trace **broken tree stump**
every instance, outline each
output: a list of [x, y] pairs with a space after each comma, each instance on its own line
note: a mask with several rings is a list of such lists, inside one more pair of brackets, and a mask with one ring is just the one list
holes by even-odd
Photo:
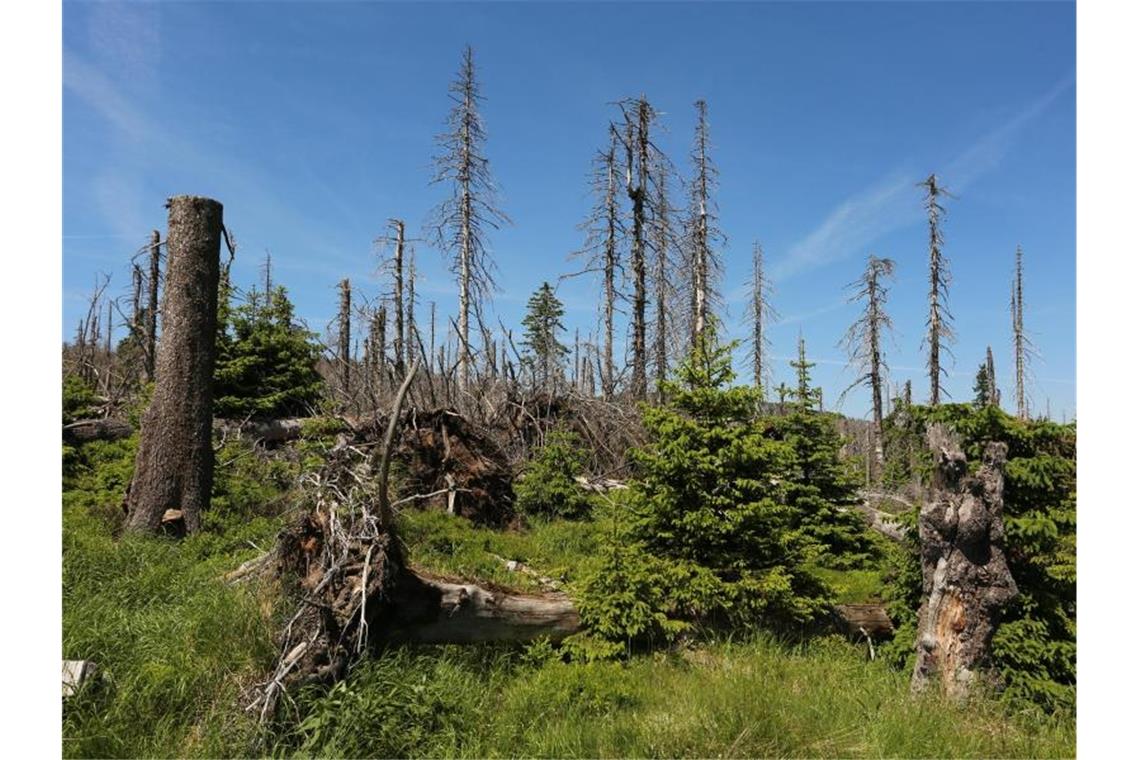
[[208, 507], [213, 483], [212, 398], [222, 225], [222, 205], [213, 199], [191, 196], [178, 196], [168, 199], [168, 253], [165, 289], [162, 302], [163, 330], [158, 349], [154, 395], [142, 419], [134, 473], [127, 497], [129, 531], [154, 534], [160, 531], [164, 514], [169, 510], [181, 510], [187, 532], [194, 533], [200, 528], [200, 512]]
[[991, 640], [1001, 611], [1018, 593], [1003, 552], [1004, 534], [1002, 519], [1006, 444], [997, 442], [987, 443], [976, 475], [968, 474], [967, 460], [957, 440], [938, 425], [928, 429], [928, 441], [938, 460], [931, 495], [920, 511], [919, 530], [923, 583], [923, 602], [918, 614], [917, 658], [912, 677], [912, 690], [922, 691], [934, 682], [946, 696], [963, 698], [988, 658]]

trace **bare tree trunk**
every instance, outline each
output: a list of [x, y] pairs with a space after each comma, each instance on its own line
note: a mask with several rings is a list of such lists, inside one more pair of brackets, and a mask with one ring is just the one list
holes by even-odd
[[1000, 406], [1000, 394], [996, 382], [996, 376], [992, 348], [987, 345], [986, 360], [986, 373], [988, 389], [988, 393], [987, 404], [994, 406]]
[[393, 339], [395, 370], [397, 375], [404, 375], [406, 354], [405, 349], [404, 316], [404, 234], [405, 226], [403, 221], [396, 219], [391, 222], [395, 228], [394, 277], [394, 327], [395, 331]]
[[654, 115], [651, 107], [644, 96], [636, 101], [636, 120], [627, 119], [626, 148], [626, 179], [627, 193], [632, 203], [632, 232], [630, 258], [633, 278], [632, 323], [633, 362], [630, 391], [634, 399], [645, 400], [647, 384], [646, 310], [647, 300], [646, 277], [646, 199], [648, 184], [650, 144], [650, 123]]
[[341, 385], [347, 399], [350, 393], [351, 367], [351, 284], [347, 278], [340, 282], [340, 305], [338, 315], [338, 357], [340, 365]]
[[949, 194], [944, 187], [939, 186], [935, 175], [931, 174], [919, 185], [926, 189], [926, 204], [928, 215], [929, 245], [929, 313], [927, 325], [928, 365], [931, 387], [930, 406], [938, 406], [941, 398], [943, 369], [941, 362], [941, 349], [943, 341], [953, 340], [953, 332], [949, 324], [950, 317], [945, 307], [950, 279], [947, 263], [942, 253], [943, 239], [940, 227], [940, 220], [945, 211], [939, 202], [939, 198]]
[[153, 382], [155, 378], [155, 371], [157, 340], [157, 318], [159, 306], [160, 272], [160, 234], [158, 230], [153, 230], [150, 251], [150, 266], [147, 313], [145, 359], [144, 372], [148, 382]]
[[988, 443], [977, 475], [968, 475], [967, 460], [957, 440], [937, 425], [928, 429], [928, 443], [938, 459], [932, 496], [920, 511], [919, 522], [924, 600], [918, 616], [917, 658], [912, 678], [912, 690], [922, 691], [934, 681], [945, 695], [955, 698], [965, 697], [988, 657], [991, 640], [1002, 608], [1019, 593], [1003, 553], [1004, 531], [1002, 520], [1004, 476], [1007, 449], [1005, 443]]
[[200, 512], [208, 507], [213, 481], [212, 398], [223, 205], [211, 199], [192, 196], [177, 196], [169, 199], [167, 282], [163, 307], [164, 337], [156, 365], [156, 383], [153, 398], [143, 418], [134, 474], [127, 497], [128, 529], [146, 533], [158, 532], [166, 510], [180, 509], [187, 531], [196, 532], [200, 527]]
[[1015, 276], [1011, 293], [1011, 309], [1013, 329], [1015, 356], [1015, 390], [1018, 418], [1022, 420], [1029, 420], [1029, 414], [1025, 390], [1025, 376], [1027, 343], [1024, 331], [1023, 318], [1022, 271], [1022, 251], [1019, 244], [1016, 253]]

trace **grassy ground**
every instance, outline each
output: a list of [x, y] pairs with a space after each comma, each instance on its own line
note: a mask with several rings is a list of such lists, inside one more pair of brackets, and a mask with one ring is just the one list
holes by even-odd
[[[232, 446], [221, 452], [217, 493], [205, 533], [182, 541], [115, 537], [115, 529], [133, 452], [133, 441], [92, 445], [68, 454], [64, 499], [63, 657], [98, 661], [105, 677], [64, 705], [63, 754], [70, 757], [295, 755], [302, 756], [559, 756], [1066, 757], [1075, 754], [1072, 718], [1048, 720], [1038, 715], [1009, 715], [992, 699], [961, 707], [910, 698], [906, 675], [865, 658], [864, 649], [828, 638], [797, 648], [758, 634], [734, 641], [707, 642], [679, 652], [635, 656], [629, 663], [566, 663], [549, 645], [390, 649], [356, 666], [350, 678], [330, 691], [300, 694], [272, 730], [262, 732], [242, 710], [243, 690], [266, 674], [276, 655], [271, 636], [279, 623], [272, 599], [249, 587], [227, 588], [218, 577], [271, 545], [283, 519], [299, 458], [270, 458]], [[528, 576], [508, 572], [496, 556], [523, 561], [548, 576], [572, 583], [582, 558], [596, 552], [597, 528], [591, 523], [548, 522], [518, 533], [479, 529], [448, 515], [407, 511], [397, 524], [412, 561], [432, 570], [518, 588], [534, 588]], [[818, 569], [844, 601], [863, 601], [877, 594], [882, 582], [877, 571], [831, 571]]]
[[1068, 757], [1076, 754], [1072, 722], [1031, 720], [1005, 714], [990, 700], [959, 708], [933, 699], [911, 699], [906, 676], [867, 659], [844, 641], [829, 639], [794, 648], [762, 635], [745, 641], [713, 644], [685, 652], [637, 657], [630, 663], [564, 663], [539, 647], [513, 654], [500, 648], [445, 648], [391, 651], [365, 664], [331, 694], [302, 702], [300, 726], [278, 740], [277, 752], [307, 756], [544, 757]]

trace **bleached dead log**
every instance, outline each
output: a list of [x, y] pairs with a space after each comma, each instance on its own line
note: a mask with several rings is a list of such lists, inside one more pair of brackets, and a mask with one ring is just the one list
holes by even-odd
[[611, 490], [620, 490], [627, 489], [628, 485], [621, 481], [613, 479], [605, 478], [590, 479], [585, 476], [575, 476], [574, 479], [577, 484], [583, 488], [589, 490], [599, 493], [605, 493]]
[[79, 691], [82, 685], [94, 677], [97, 672], [97, 667], [94, 662], [86, 660], [62, 660], [62, 697], [66, 698], [72, 696]]

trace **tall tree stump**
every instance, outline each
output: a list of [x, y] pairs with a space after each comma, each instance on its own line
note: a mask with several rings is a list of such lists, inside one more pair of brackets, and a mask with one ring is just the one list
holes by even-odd
[[127, 496], [128, 530], [147, 533], [157, 533], [166, 510], [181, 510], [188, 532], [196, 532], [200, 526], [200, 513], [209, 503], [213, 478], [212, 421], [212, 380], [214, 371], [220, 248], [222, 229], [222, 205], [213, 199], [191, 196], [178, 196], [168, 199], [168, 222], [166, 284], [162, 301], [163, 333], [157, 352], [155, 389], [152, 400], [143, 417], [133, 479]]
[[974, 476], [967, 473], [967, 460], [958, 443], [939, 426], [930, 427], [928, 440], [938, 459], [931, 498], [922, 506], [919, 521], [924, 600], [918, 618], [917, 658], [912, 678], [912, 690], [923, 691], [934, 681], [948, 697], [963, 698], [989, 655], [989, 648], [1001, 609], [1019, 593], [1003, 553], [1004, 531], [1002, 522], [1004, 473], [1007, 449], [1005, 443], [986, 443], [982, 463]]

